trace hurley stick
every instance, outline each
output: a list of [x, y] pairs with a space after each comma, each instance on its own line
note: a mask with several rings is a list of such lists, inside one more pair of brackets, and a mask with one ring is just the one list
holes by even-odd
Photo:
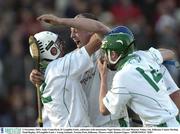
[[[38, 45], [36, 39], [35, 40], [34, 36], [30, 36], [29, 39], [29, 45], [30, 53], [35, 63], [35, 67], [39, 72], [40, 68], [39, 66], [40, 60], [40, 53]], [[40, 89], [40, 85], [36, 84], [37, 98], [38, 114], [38, 123], [39, 127], [43, 127], [42, 116], [42, 111], [41, 102]]]

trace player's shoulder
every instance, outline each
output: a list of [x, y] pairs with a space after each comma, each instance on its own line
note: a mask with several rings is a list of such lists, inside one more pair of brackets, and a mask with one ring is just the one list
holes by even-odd
[[57, 63], [60, 59], [61, 61], [61, 58], [58, 58], [58, 59], [51, 61], [48, 65], [46, 69], [45, 74], [46, 74], [51, 71], [51, 72], [56, 69]]
[[135, 52], [136, 53], [133, 53], [129, 55], [128, 54], [128, 59], [124, 65], [122, 69], [122, 72], [127, 72], [128, 71], [129, 72], [130, 71], [140, 64], [142, 59], [140, 55]]
[[146, 58], [150, 60], [152, 60], [159, 64], [162, 64], [163, 60], [163, 58], [160, 51], [157, 49], [152, 47], [150, 48], [146, 51], [137, 51], [137, 54], [141, 55], [141, 56]]
[[129, 77], [130, 75], [131, 77], [131, 74], [134, 70], [134, 68], [132, 64], [126, 63], [121, 70], [117, 71], [116, 75], [115, 73], [115, 78], [121, 79], [125, 79]]
[[142, 64], [142, 61], [141, 56], [136, 53], [132, 53], [134, 54], [129, 55], [127, 60], [124, 64], [119, 70], [117, 74], [122, 76], [125, 75], [127, 76], [128, 75], [132, 73], [136, 68], [137, 67]]
[[133, 70], [121, 70], [117, 72], [114, 76], [113, 80], [113, 84], [115, 84], [116, 86], [117, 82], [119, 86], [119, 84], [122, 85], [126, 85], [129, 80], [129, 78], [132, 76], [131, 73], [132, 75], [131, 71]]

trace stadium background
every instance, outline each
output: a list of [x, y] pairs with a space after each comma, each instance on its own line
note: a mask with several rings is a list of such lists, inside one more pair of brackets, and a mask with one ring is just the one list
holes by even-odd
[[[88, 12], [95, 14], [100, 21], [112, 27], [116, 25], [126, 25], [134, 32], [136, 40], [137, 49], [146, 49], [152, 46], [156, 48], [161, 47], [173, 49], [176, 52], [177, 60], [180, 60], [180, 0], [0, 0], [0, 127], [22, 127], [35, 126], [35, 122], [37, 117], [36, 106], [36, 99], [34, 86], [29, 81], [29, 75], [33, 67], [33, 63], [28, 50], [28, 37], [30, 35], [43, 30], [50, 30], [59, 33], [66, 41], [66, 42], [72, 50], [75, 46], [69, 36], [69, 28], [65, 27], [55, 27], [40, 23], [36, 21], [36, 17], [42, 14], [47, 13], [55, 14], [61, 17], [74, 17], [77, 13]], [[171, 64], [168, 68], [174, 79], [180, 87], [180, 71], [175, 69]]]

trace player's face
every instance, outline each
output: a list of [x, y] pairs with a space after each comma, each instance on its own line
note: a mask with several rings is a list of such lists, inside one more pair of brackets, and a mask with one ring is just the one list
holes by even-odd
[[116, 59], [120, 56], [114, 51], [111, 51], [110, 54], [111, 60], [113, 61], [118, 60]]
[[118, 54], [114, 51], [109, 51], [109, 53], [106, 52], [105, 55], [106, 59], [109, 61], [110, 58], [111, 60], [112, 61], [116, 61], [118, 59], [119, 55], [120, 54]]
[[105, 58], [106, 58], [108, 62], [107, 63], [108, 68], [112, 70], [116, 70], [115, 66], [116, 68], [116, 64], [112, 64], [110, 61], [110, 60], [114, 62], [115, 61], [118, 59], [119, 55], [119, 53], [118, 55], [115, 51], [111, 51], [108, 55], [108, 53], [105, 53]]
[[[90, 32], [84, 31], [79, 29], [73, 28], [71, 28], [71, 38], [73, 39], [77, 46], [77, 48], [80, 48], [88, 43], [92, 35], [92, 33]], [[82, 16], [76, 16], [75, 18], [84, 17]]]
[[71, 28], [71, 37], [76, 44], [78, 48], [80, 48], [88, 43], [92, 34], [89, 32], [88, 32], [74, 28]]

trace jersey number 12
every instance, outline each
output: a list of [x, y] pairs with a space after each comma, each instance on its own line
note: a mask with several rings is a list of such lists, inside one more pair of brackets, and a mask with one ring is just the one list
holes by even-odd
[[159, 72], [157, 71], [150, 66], [151, 70], [150, 72], [152, 76], [152, 79], [149, 75], [148, 77], [148, 73], [147, 75], [144, 70], [142, 68], [138, 67], [136, 69], [146, 80], [157, 92], [160, 90], [157, 84], [155, 83], [158, 83], [162, 78], [162, 74], [161, 73], [157, 73]]

